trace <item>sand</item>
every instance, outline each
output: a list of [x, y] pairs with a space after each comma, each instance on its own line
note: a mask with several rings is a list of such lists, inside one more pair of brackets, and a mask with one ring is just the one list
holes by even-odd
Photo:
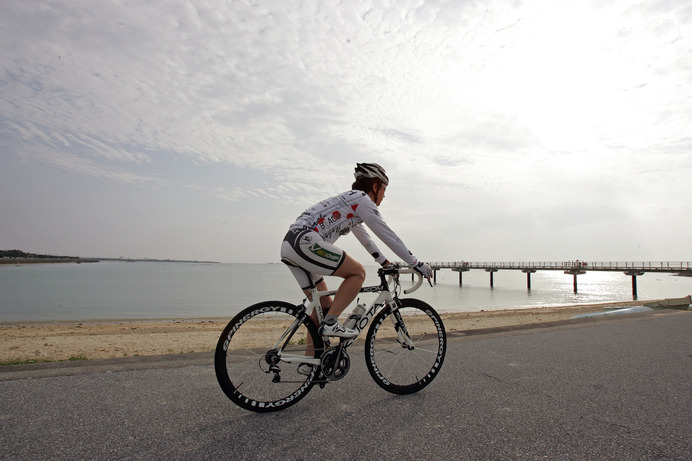
[[[0, 364], [127, 357], [213, 351], [220, 333], [231, 318], [213, 319], [142, 320], [63, 322], [35, 323], [0, 323]], [[575, 315], [603, 311], [608, 308], [648, 304], [655, 301], [629, 301], [625, 302], [568, 306], [442, 314], [447, 332], [460, 332], [568, 320]]]

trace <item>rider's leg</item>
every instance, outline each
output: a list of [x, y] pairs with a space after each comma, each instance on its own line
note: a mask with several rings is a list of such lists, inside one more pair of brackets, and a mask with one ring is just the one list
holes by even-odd
[[[323, 317], [325, 312], [329, 309], [332, 303], [332, 297], [328, 296], [324, 296], [320, 298], [320, 304], [323, 310]], [[308, 334], [306, 337], [306, 348], [305, 355], [309, 356], [313, 356], [313, 352], [314, 344], [311, 336]], [[327, 291], [328, 287], [324, 279], [322, 279], [315, 285], [318, 291]], [[319, 322], [316, 310], [313, 310], [310, 316], [313, 322], [317, 326], [319, 326]], [[312, 296], [309, 289], [303, 291], [310, 301], [312, 301]], [[303, 374], [309, 374], [304, 372]]]
[[346, 254], [343, 262], [337, 270], [332, 274], [344, 279], [337, 291], [331, 304], [329, 315], [338, 317], [355, 298], [358, 294], [365, 280], [366, 273], [364, 266], [350, 255]]
[[[324, 314], [331, 306], [333, 301], [331, 296], [324, 296], [320, 298], [320, 304], [322, 308]], [[328, 287], [324, 279], [322, 279], [315, 285], [318, 291], [327, 291]], [[311, 313], [311, 317], [315, 325], [319, 326], [317, 314], [318, 312], [314, 311]], [[309, 289], [303, 291], [310, 301], [312, 301], [312, 296]]]
[[[345, 278], [333, 298], [325, 296], [321, 298], [321, 305], [323, 309], [329, 307], [328, 315], [338, 317], [353, 300], [357, 295], [365, 280], [365, 268], [361, 263], [350, 256], [347, 253], [345, 259], [337, 270], [332, 275]], [[314, 344], [309, 334], [306, 339], [306, 355], [312, 356]], [[325, 291], [329, 288], [323, 278], [316, 286], [319, 291]], [[311, 315], [312, 320], [317, 324], [317, 314], [313, 311]], [[310, 296], [309, 291], [305, 289], [306, 295]], [[299, 371], [303, 374], [308, 373]]]

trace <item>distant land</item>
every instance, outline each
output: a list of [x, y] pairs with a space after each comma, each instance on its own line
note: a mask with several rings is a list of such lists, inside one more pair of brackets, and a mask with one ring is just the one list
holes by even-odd
[[183, 260], [165, 259], [154, 259], [144, 258], [140, 259], [134, 258], [102, 258], [50, 255], [32, 253], [16, 250], [0, 250], [0, 264], [35, 264], [58, 263], [96, 263], [102, 261], [142, 262], [203, 263], [215, 264], [219, 262], [211, 261]]
[[128, 258], [120, 257], [122, 258], [95, 258], [99, 261], [112, 261], [135, 262], [161, 262], [184, 263], [195, 263], [216, 264], [220, 263], [216, 261], [192, 260], [187, 260], [165, 259], [156, 259], [144, 258], [140, 259]]

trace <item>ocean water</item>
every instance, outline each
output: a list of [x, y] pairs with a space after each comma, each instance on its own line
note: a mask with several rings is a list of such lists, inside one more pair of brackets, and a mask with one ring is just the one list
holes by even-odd
[[[230, 318], [246, 306], [265, 300], [283, 300], [293, 303], [302, 301], [303, 295], [290, 273], [283, 264], [223, 264], [106, 261], [87, 264], [0, 265], [0, 322], [65, 320], [206, 318], [215, 317]], [[489, 274], [483, 271], [472, 271], [463, 273], [463, 287], [459, 286], [458, 273], [441, 269], [437, 274], [437, 284], [432, 288], [426, 284], [409, 296], [424, 300], [441, 312], [459, 312], [567, 305], [632, 300], [631, 278], [622, 273], [590, 271], [578, 277], [578, 294], [573, 293], [573, 278], [559, 271], [540, 271], [531, 275], [531, 291], [527, 290], [526, 275], [518, 271], [502, 270], [494, 274], [494, 288], [490, 289]], [[682, 297], [692, 294], [692, 278], [665, 274], [648, 273], [637, 278], [639, 300]], [[368, 268], [367, 285], [377, 285], [376, 268]], [[336, 288], [341, 279], [327, 278], [330, 288]], [[365, 302], [372, 301], [372, 295], [364, 295], [359, 298]], [[402, 276], [409, 282], [409, 276]]]

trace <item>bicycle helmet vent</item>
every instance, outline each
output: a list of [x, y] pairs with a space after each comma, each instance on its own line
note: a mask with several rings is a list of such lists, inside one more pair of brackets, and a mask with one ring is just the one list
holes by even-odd
[[375, 178], [379, 179], [383, 181], [385, 185], [388, 185], [389, 181], [384, 169], [376, 163], [357, 163], [355, 170], [354, 175], [356, 179], [365, 178]]

